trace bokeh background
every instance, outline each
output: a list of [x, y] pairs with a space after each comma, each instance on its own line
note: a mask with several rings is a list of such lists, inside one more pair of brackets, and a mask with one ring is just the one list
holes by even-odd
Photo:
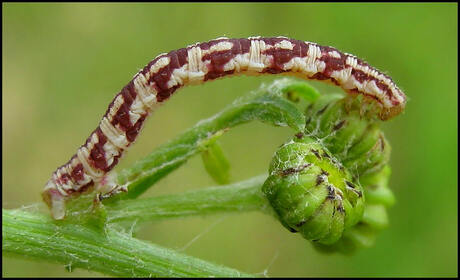
[[[39, 197], [42, 187], [56, 167], [67, 161], [98, 123], [111, 99], [131, 78], [136, 72], [158, 54], [198, 42], [220, 37], [276, 36], [281, 35], [331, 46], [360, 57], [391, 75], [409, 97], [406, 112], [382, 126], [393, 148], [391, 163], [393, 170], [391, 184], [398, 202], [390, 211], [391, 226], [380, 234], [374, 248], [362, 250], [353, 256], [325, 255], [316, 252], [309, 242], [283, 228], [276, 220], [258, 213], [253, 213], [187, 218], [157, 222], [144, 226], [137, 237], [198, 257], [251, 273], [266, 273], [271, 276], [458, 276], [457, 126], [458, 22], [457, 4], [305, 4], [248, 3], [199, 4], [25, 4], [4, 3], [2, 17], [2, 150], [2, 208], [34, 207], [43, 212], [48, 211]], [[239, 96], [277, 77], [236, 77], [182, 89], [150, 118], [137, 142], [117, 168], [125, 167], [201, 119], [211, 116]], [[222, 144], [232, 164], [232, 180], [237, 181], [266, 172], [271, 157], [276, 148], [292, 134], [288, 128], [275, 128], [259, 123], [251, 123], [236, 128], [222, 138]], [[200, 157], [196, 157], [152, 188], [145, 196], [179, 192], [214, 185], [202, 166]], [[102, 276], [97, 273], [80, 270], [68, 273], [62, 265], [3, 257], [3, 276]], [[312, 81], [324, 93], [341, 90]]]

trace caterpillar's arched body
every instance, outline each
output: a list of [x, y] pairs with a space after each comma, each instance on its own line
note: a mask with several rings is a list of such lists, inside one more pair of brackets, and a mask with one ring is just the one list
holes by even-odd
[[180, 87], [190, 84], [198, 84], [221, 77], [240, 74], [256, 75], [284, 73], [306, 79], [312, 79], [332, 82], [352, 94], [361, 94], [372, 99], [379, 104], [379, 117], [384, 120], [395, 116], [404, 109], [406, 98], [404, 94], [389, 77], [352, 55], [340, 52], [336, 48], [321, 46], [314, 43], [295, 40], [284, 37], [267, 38], [259, 37], [252, 37], [241, 39], [219, 38], [208, 42], [196, 44], [158, 56], [134, 76], [132, 80], [113, 99], [98, 126], [66, 164], [58, 167], [45, 187], [43, 194], [44, 199], [51, 208], [54, 219], [62, 219], [65, 214], [65, 201], [69, 196], [81, 193], [96, 183], [100, 183], [105, 174], [111, 170], [118, 162], [123, 153], [135, 140], [146, 118], [156, 105], [162, 104]]

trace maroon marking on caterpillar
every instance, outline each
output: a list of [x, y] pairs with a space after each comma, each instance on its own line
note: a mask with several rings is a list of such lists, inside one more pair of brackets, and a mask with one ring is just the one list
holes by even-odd
[[107, 141], [107, 139], [103, 133], [101, 132], [100, 128], [97, 128], [95, 132], [98, 137], [99, 141], [95, 143], [93, 148], [90, 152], [90, 158], [92, 161], [93, 166], [98, 169], [106, 171], [107, 167], [107, 162], [105, 158], [105, 152], [103, 146]]
[[[295, 57], [305, 57], [307, 53], [308, 47], [304, 42], [299, 41], [295, 40], [290, 40], [295, 42], [292, 49], [275, 48], [271, 48], [262, 52], [266, 55], [270, 55], [273, 57], [271, 63], [272, 63], [271, 67], [264, 69], [264, 73], [276, 74], [289, 71], [284, 69], [284, 65], [288, 62]], [[277, 43], [281, 43], [284, 39], [280, 38], [266, 38], [262, 40], [266, 43], [276, 45]]]
[[333, 83], [353, 95], [359, 94], [378, 104], [380, 118], [384, 120], [394, 117], [404, 109], [406, 98], [404, 94], [389, 77], [352, 55], [341, 52], [334, 48], [282, 37], [270, 38], [253, 37], [245, 39], [235, 39], [221, 38], [204, 43], [200, 43], [159, 55], [140, 71], [134, 77], [113, 99], [98, 126], [66, 164], [59, 167], [52, 175], [45, 187], [43, 198], [51, 208], [54, 219], [62, 219], [65, 215], [65, 201], [72, 195], [78, 195], [96, 183], [107, 180], [106, 173], [115, 167], [125, 150], [134, 142], [150, 112], [158, 105], [167, 100], [177, 89], [190, 84], [197, 84], [227, 76], [241, 74], [255, 75], [283, 73], [307, 79], [315, 79]]
[[[74, 179], [72, 180], [75, 182], [81, 181], [83, 178], [83, 168], [82, 164], [77, 164], [73, 169], [70, 176]], [[68, 176], [68, 174], [63, 174], [63, 176], [66, 175]]]
[[229, 51], [225, 50], [223, 51], [219, 51], [210, 53], [203, 56], [201, 60], [204, 61], [208, 60], [211, 62], [207, 65], [208, 73], [204, 76], [204, 81], [211, 80], [222, 77], [229, 74], [233, 74], [235, 70], [224, 71], [224, 66], [233, 58], [240, 53], [239, 43], [233, 43], [233, 48]]

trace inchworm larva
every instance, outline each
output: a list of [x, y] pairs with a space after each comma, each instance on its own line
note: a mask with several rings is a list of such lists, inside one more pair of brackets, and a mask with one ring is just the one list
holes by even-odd
[[139, 72], [134, 77], [113, 99], [98, 126], [70, 160], [55, 171], [45, 187], [43, 197], [46, 203], [50, 206], [54, 219], [63, 219], [65, 214], [65, 200], [72, 195], [78, 195], [96, 183], [100, 183], [105, 174], [117, 164], [124, 151], [134, 142], [146, 118], [155, 107], [168, 99], [178, 88], [190, 84], [198, 84], [229, 75], [245, 74], [249, 75], [276, 74], [282, 73], [303, 78], [332, 82], [351, 94], [360, 94], [370, 98], [379, 104], [379, 116], [383, 121], [398, 114], [404, 109], [406, 98], [404, 94], [389, 77], [352, 55], [341, 52], [334, 48], [322, 46], [312, 43], [281, 37], [269, 38], [251, 37], [247, 39], [237, 39], [219, 38], [208, 42], [196, 44], [158, 56]]

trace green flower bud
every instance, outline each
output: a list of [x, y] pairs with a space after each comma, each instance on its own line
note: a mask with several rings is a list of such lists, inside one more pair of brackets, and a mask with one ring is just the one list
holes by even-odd
[[389, 178], [391, 173], [391, 168], [387, 165], [379, 171], [365, 175], [360, 178], [360, 182], [364, 187], [364, 191], [366, 199], [366, 204], [364, 214], [361, 222], [376, 230], [380, 230], [388, 226], [389, 222], [388, 221], [387, 208], [393, 205], [395, 201], [394, 195], [388, 187]]
[[351, 254], [360, 248], [371, 247], [374, 243], [378, 232], [382, 229], [388, 226], [388, 221], [387, 208], [393, 205], [395, 200], [392, 191], [388, 188], [388, 184], [391, 168], [387, 165], [380, 171], [360, 177], [360, 182], [364, 189], [364, 195], [366, 199], [363, 217], [359, 223], [352, 227], [344, 231], [342, 238], [337, 242], [331, 245], [315, 244], [315, 248], [323, 252], [329, 253], [336, 252], [340, 252], [344, 254]]
[[372, 228], [379, 230], [386, 228], [388, 225], [388, 218], [386, 209], [384, 205], [378, 204], [366, 204], [366, 205], [362, 220], [361, 222], [368, 225]]
[[304, 238], [314, 241], [315, 248], [325, 252], [341, 252], [347, 254], [352, 253], [359, 248], [372, 246], [379, 231], [388, 225], [387, 208], [394, 203], [394, 197], [387, 185], [391, 171], [388, 165], [391, 148], [379, 127], [380, 121], [375, 113], [375, 105], [362, 98], [345, 97], [341, 94], [331, 94], [319, 97], [307, 107], [305, 115], [306, 122], [305, 131], [301, 133], [278, 149], [270, 165], [269, 175], [262, 189], [266, 195], [282, 224], [291, 231], [301, 233]]
[[378, 172], [388, 163], [391, 150], [389, 143], [385, 138], [378, 125], [378, 118], [373, 114], [374, 106], [359, 98], [344, 97], [340, 94], [321, 96], [317, 101], [309, 106], [306, 113], [307, 117], [306, 133], [320, 139], [322, 143], [341, 163], [358, 177], [369, 173]]
[[275, 154], [270, 165], [268, 177], [262, 189], [283, 225], [293, 232], [300, 232], [304, 238], [323, 244], [333, 244], [341, 238], [344, 231], [359, 222], [362, 218], [364, 207], [363, 190], [360, 185], [354, 182], [350, 173], [332, 155], [325, 147], [313, 138], [298, 134], [295, 138], [280, 147]]
[[395, 202], [395, 198], [392, 192], [388, 186], [389, 180], [391, 173], [391, 168], [387, 165], [379, 172], [364, 175], [360, 177], [360, 183], [364, 186], [365, 190], [366, 203], [371, 204], [381, 204], [387, 207], [392, 206]]
[[330, 253], [339, 252], [343, 254], [350, 255], [356, 252], [359, 248], [367, 248], [371, 247], [374, 243], [376, 238], [376, 230], [365, 224], [360, 223], [344, 231], [342, 238], [337, 242], [331, 245], [327, 245], [318, 243], [314, 243], [314, 247], [319, 251], [325, 253]]

